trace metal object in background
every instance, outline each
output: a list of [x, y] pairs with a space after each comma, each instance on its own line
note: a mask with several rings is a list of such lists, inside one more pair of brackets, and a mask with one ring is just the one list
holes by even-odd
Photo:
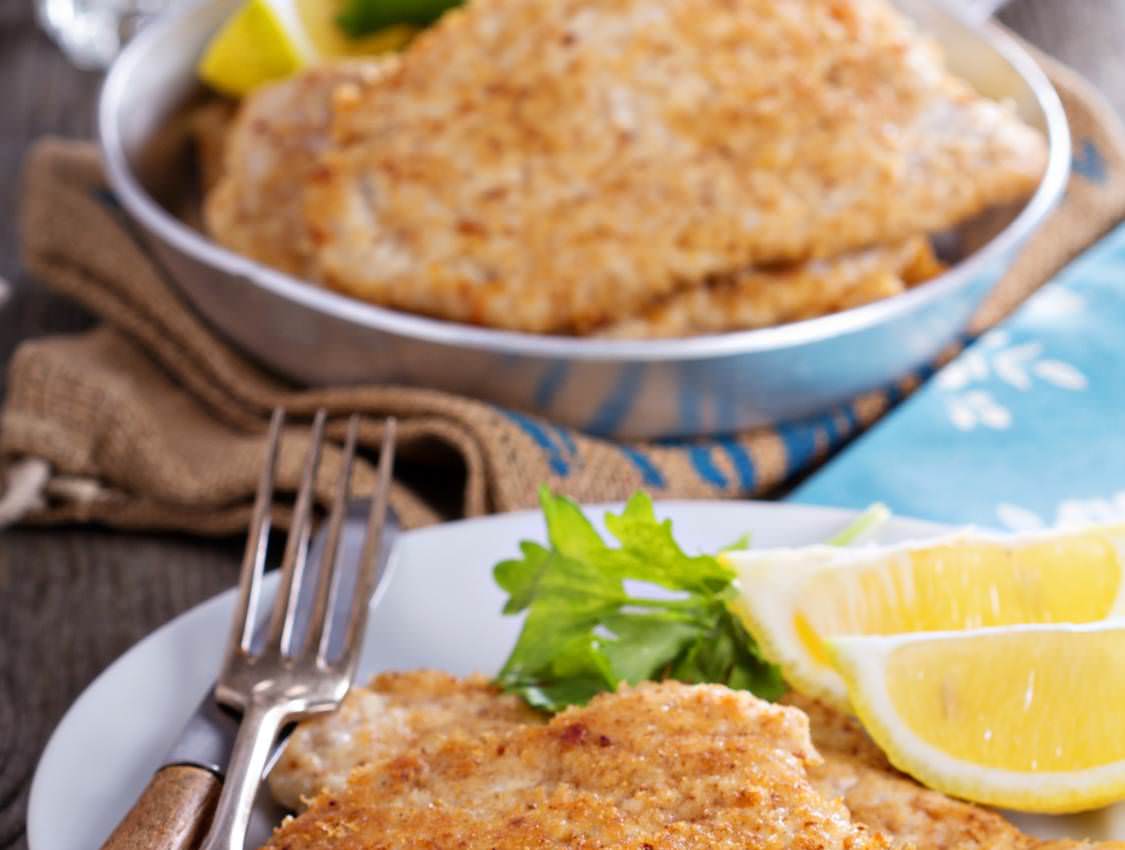
[[970, 20], [977, 22], [982, 22], [990, 18], [1002, 7], [1007, 4], [1008, 0], [946, 0], [955, 8], [960, 7], [964, 15]]
[[[35, 0], [40, 24], [74, 64], [83, 69], [98, 70], [107, 68], [125, 45], [152, 17], [165, 9], [170, 0]], [[1008, 0], [945, 0], [956, 8], [960, 7], [970, 20], [983, 21], [995, 13]]]
[[187, 139], [175, 138], [176, 118], [200, 92], [194, 69], [197, 55], [239, 0], [193, 0], [178, 6], [142, 34], [116, 63], [102, 92], [98, 127], [111, 186], [187, 302], [232, 343], [272, 369], [304, 385], [397, 384], [440, 389], [528, 412], [592, 433], [622, 438], [651, 438], [726, 433], [820, 414], [865, 392], [884, 387], [926, 365], [963, 332], [975, 310], [1061, 196], [1069, 173], [1070, 143], [1065, 113], [1049, 80], [1022, 48], [993, 28], [976, 27], [937, 0], [896, 0], [896, 4], [943, 47], [950, 67], [985, 95], [1012, 103], [1024, 119], [1044, 132], [1049, 142], [1049, 164], [1037, 192], [1021, 207], [993, 216], [986, 237], [942, 275], [903, 294], [837, 314], [772, 328], [675, 340], [617, 341], [520, 334], [437, 320], [364, 303], [290, 277], [218, 246], [171, 213], [195, 188], [184, 184], [192, 151]]
[[127, 42], [153, 17], [167, 7], [169, 0], [35, 0], [37, 17], [42, 28], [56, 43], [74, 65], [87, 70], [99, 70], [108, 68]]

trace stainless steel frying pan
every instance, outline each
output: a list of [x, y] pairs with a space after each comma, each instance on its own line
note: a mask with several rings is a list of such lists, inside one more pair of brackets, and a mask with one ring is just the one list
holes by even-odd
[[896, 297], [825, 317], [772, 328], [678, 340], [612, 341], [541, 336], [494, 330], [426, 318], [368, 304], [319, 288], [224, 250], [171, 212], [190, 188], [184, 139], [175, 132], [177, 115], [199, 92], [193, 69], [201, 49], [238, 0], [188, 0], [151, 26], [118, 58], [105, 84], [100, 104], [99, 129], [112, 188], [150, 241], [152, 250], [188, 302], [236, 346], [267, 367], [301, 384], [400, 383], [474, 396], [598, 434], [644, 438], [713, 434], [800, 418], [829, 409], [865, 391], [884, 386], [927, 363], [964, 329], [973, 312], [1062, 194], [1069, 171], [1070, 145], [1065, 115], [1051, 84], [1026, 53], [994, 27], [977, 25], [931, 0], [898, 0], [898, 5], [939, 41], [953, 70], [988, 96], [1012, 101], [1024, 119], [1047, 134], [1050, 162], [1036, 193], [1026, 204], [991, 220], [987, 238], [941, 276]]

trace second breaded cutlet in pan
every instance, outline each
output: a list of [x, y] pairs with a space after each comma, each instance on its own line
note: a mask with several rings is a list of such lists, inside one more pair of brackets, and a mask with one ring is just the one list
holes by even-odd
[[[333, 82], [331, 69], [317, 69], [255, 95], [244, 106], [233, 136], [253, 143], [230, 145], [227, 176], [209, 203], [209, 229], [221, 242], [255, 258], [373, 303], [453, 320], [534, 332], [583, 334], [646, 321], [657, 335], [669, 335], [668, 323], [643, 318], [680, 294], [752, 274], [760, 285], [790, 283], [807, 260], [832, 274], [874, 251], [896, 252], [907, 241], [949, 228], [985, 209], [1030, 195], [1045, 166], [1045, 142], [1006, 106], [982, 97], [947, 71], [937, 49], [884, 0], [472, 0], [421, 35], [402, 55], [357, 78]], [[697, 294], [689, 313], [704, 316], [728, 305], [728, 288], [714, 306]], [[687, 321], [676, 334], [727, 330], [708, 318], [698, 331]]]
[[655, 299], [749, 267], [822, 259], [947, 228], [985, 208], [1030, 194], [1045, 167], [1045, 142], [1007, 107], [982, 97], [947, 71], [936, 48], [885, 0], [472, 0], [421, 35], [391, 72], [365, 87], [335, 116], [335, 138], [305, 196], [317, 274], [330, 286], [371, 301], [444, 318], [528, 331], [582, 331], [633, 315]]
[[807, 718], [797, 709], [766, 703], [747, 693], [712, 685], [668, 683], [644, 684], [596, 697], [588, 706], [566, 710], [543, 724], [516, 726], [506, 731], [450, 735], [434, 743], [355, 770], [343, 792], [320, 795], [303, 814], [279, 827], [268, 846], [273, 850], [331, 850], [360, 847], [495, 850], [538, 848], [661, 848], [665, 850], [749, 847], [795, 850], [877, 850], [888, 846], [886, 838], [853, 823], [843, 804], [818, 793], [808, 779], [805, 766], [819, 760], [809, 740]]

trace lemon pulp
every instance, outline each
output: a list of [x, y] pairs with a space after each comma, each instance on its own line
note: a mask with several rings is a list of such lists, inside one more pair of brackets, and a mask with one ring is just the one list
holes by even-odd
[[[906, 550], [855, 571], [821, 570], [805, 583], [796, 617], [803, 622], [802, 634], [893, 634], [909, 632], [969, 629], [1020, 623], [1091, 622], [1108, 616], [1119, 594], [1122, 572], [1116, 547], [1106, 534], [1087, 533], [1015, 545], [998, 542], [951, 543], [929, 548]], [[807, 647], [815, 656], [825, 657], [816, 641]]]
[[248, 0], [226, 23], [209, 44], [198, 68], [200, 78], [219, 91], [232, 96], [242, 96], [265, 82], [286, 77], [301, 68], [309, 59], [307, 46], [275, 5], [267, 0]]
[[979, 765], [1013, 771], [1071, 771], [1088, 769], [1125, 759], [1125, 726], [1113, 707], [1125, 704], [1125, 627], [1098, 632], [1065, 631], [993, 633], [899, 646], [888, 657], [885, 676], [892, 705], [904, 724], [928, 744], [952, 756]]
[[1117, 708], [1125, 697], [1125, 622], [1112, 620], [1084, 625], [1024, 625], [972, 631], [889, 636], [842, 637], [827, 640], [835, 664], [846, 682], [852, 705], [865, 728], [897, 767], [935, 790], [987, 804], [1028, 811], [1060, 813], [1082, 811], [1125, 799], [1125, 724]]
[[339, 29], [336, 20], [342, 6], [342, 0], [246, 0], [211, 40], [198, 67], [200, 78], [219, 91], [239, 98], [268, 83], [286, 78], [310, 63], [325, 59], [378, 55], [402, 49], [414, 34], [414, 29], [408, 26], [392, 26], [353, 40]]

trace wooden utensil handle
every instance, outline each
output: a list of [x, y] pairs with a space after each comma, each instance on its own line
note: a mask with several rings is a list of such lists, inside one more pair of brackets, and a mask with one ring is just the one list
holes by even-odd
[[137, 802], [102, 846], [102, 850], [191, 850], [199, 845], [207, 831], [221, 787], [219, 779], [209, 771], [195, 766], [176, 765], [163, 768], [156, 773]]

